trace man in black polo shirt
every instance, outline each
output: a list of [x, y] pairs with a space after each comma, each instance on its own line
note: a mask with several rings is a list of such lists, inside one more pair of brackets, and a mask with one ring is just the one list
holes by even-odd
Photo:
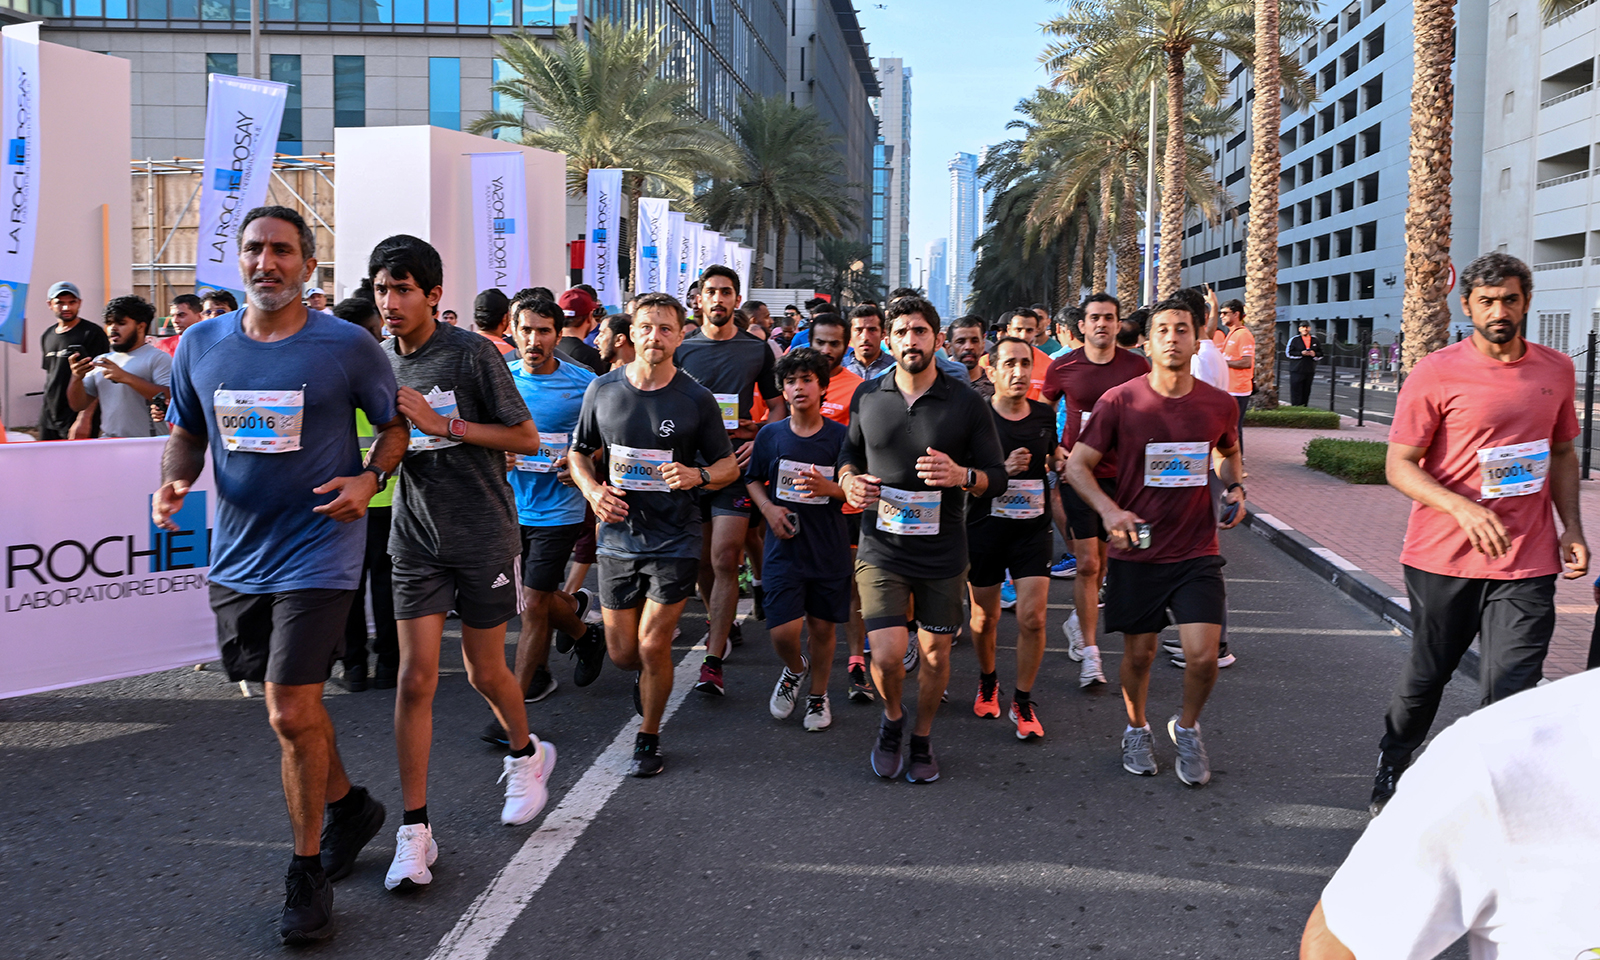
[[[849, 434], [839, 460], [839, 478], [852, 506], [876, 510], [872, 523], [864, 515], [855, 572], [871, 647], [873, 677], [884, 699], [885, 714], [870, 764], [877, 775], [893, 779], [903, 771], [912, 783], [936, 781], [940, 772], [930, 744], [931, 728], [948, 679], [950, 642], [962, 625], [968, 554], [965, 519], [966, 497], [1002, 492], [1008, 483], [1004, 459], [989, 406], [974, 391], [962, 389], [932, 364], [940, 327], [937, 312], [924, 298], [906, 297], [892, 302], [888, 315], [889, 342], [897, 363], [892, 373], [862, 385], [852, 402]], [[904, 658], [909, 641], [905, 615], [914, 601], [923, 669], [908, 763], [902, 755]]]

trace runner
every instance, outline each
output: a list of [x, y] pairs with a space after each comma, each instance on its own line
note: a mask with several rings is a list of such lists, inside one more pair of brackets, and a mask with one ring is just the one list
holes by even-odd
[[596, 344], [602, 359], [607, 365], [607, 372], [632, 362], [634, 358], [634, 349], [630, 337], [631, 314], [620, 314], [608, 317]]
[[875, 305], [861, 305], [853, 309], [850, 315], [851, 349], [844, 362], [845, 368], [864, 381], [869, 381], [894, 368], [896, 360], [882, 348], [885, 333], [883, 310]]
[[210, 290], [201, 296], [203, 309], [202, 314], [203, 319], [211, 319], [238, 310], [238, 305], [232, 293], [225, 290]]
[[[1085, 345], [1051, 362], [1045, 379], [1044, 396], [1052, 404], [1064, 399], [1065, 429], [1060, 439], [1068, 451], [1074, 450], [1097, 403], [1108, 390], [1151, 372], [1149, 361], [1116, 345], [1120, 304], [1107, 293], [1092, 294], [1082, 305], [1083, 317], [1079, 329]], [[1098, 644], [1099, 598], [1106, 571], [1108, 533], [1097, 510], [1064, 481], [1059, 489], [1066, 521], [1063, 534], [1076, 561], [1073, 610], [1063, 625], [1070, 658], [1081, 661], [1080, 688], [1106, 683]], [[1115, 495], [1118, 473], [1117, 458], [1107, 450], [1094, 469], [1097, 486], [1107, 497]]]
[[[1029, 308], [1022, 308], [1002, 315], [1000, 328], [1002, 337], [1010, 337], [1022, 340], [1035, 350], [1032, 364], [1034, 381], [1030, 388], [1027, 399], [1042, 401], [1045, 378], [1051, 360], [1050, 356], [1034, 345], [1039, 326], [1039, 320]], [[979, 365], [988, 368], [989, 356], [984, 354]], [[991, 369], [990, 374], [992, 380], [993, 373]]]
[[[1177, 746], [1176, 774], [1183, 783], [1196, 787], [1210, 780], [1210, 768], [1198, 718], [1216, 679], [1218, 646], [1226, 601], [1216, 523], [1207, 483], [1213, 448], [1226, 458], [1221, 467], [1229, 504], [1245, 500], [1236, 435], [1237, 406], [1223, 393], [1195, 379], [1189, 371], [1202, 322], [1183, 301], [1173, 298], [1152, 307], [1150, 350], [1156, 367], [1148, 374], [1105, 391], [1070, 456], [1066, 477], [1079, 496], [1099, 513], [1104, 528], [1115, 538], [1107, 560], [1106, 629], [1125, 634], [1121, 682], [1129, 723], [1123, 737], [1123, 767], [1133, 774], [1152, 776], [1158, 771], [1145, 710], [1150, 672], [1160, 631], [1176, 620], [1186, 660], [1181, 712], [1169, 719], [1166, 730]], [[1117, 464], [1115, 498], [1107, 495], [1096, 478], [1096, 466], [1113, 455]], [[1225, 527], [1235, 526], [1243, 516], [1241, 509]]]
[[[827, 690], [836, 641], [836, 626], [850, 619], [848, 527], [840, 508], [845, 495], [832, 478], [848, 428], [822, 415], [821, 402], [829, 383], [831, 359], [812, 348], [799, 348], [778, 361], [776, 371], [791, 417], [761, 428], [748, 466], [746, 487], [771, 529], [765, 544], [764, 580], [769, 635], [784, 667], [768, 705], [775, 719], [785, 719], [793, 713], [808, 672], [810, 679], [803, 724], [807, 731], [823, 731], [833, 722]], [[802, 625], [809, 637], [809, 658], [801, 653]]]
[[[732, 317], [740, 301], [739, 276], [729, 267], [714, 264], [700, 275], [698, 293], [704, 327], [698, 335], [685, 339], [676, 351], [675, 363], [713, 394], [722, 412], [722, 419], [742, 469], [749, 459], [759, 424], [752, 419], [752, 402], [757, 389], [769, 405], [768, 422], [775, 422], [786, 415], [773, 374], [775, 358], [764, 342], [738, 329]], [[734, 624], [739, 596], [739, 572], [743, 562], [746, 535], [757, 514], [742, 481], [715, 487], [701, 495], [704, 544], [700, 553], [699, 590], [708, 612], [707, 652], [695, 690], [712, 695], [724, 695], [722, 662], [742, 637]]]
[[445, 620], [452, 609], [459, 613], [462, 651], [470, 684], [483, 696], [508, 734], [509, 753], [502, 762], [506, 793], [499, 820], [508, 825], [528, 823], [546, 803], [548, 778], [557, 757], [554, 746], [529, 735], [521, 691], [505, 660], [505, 624], [521, 611], [517, 584], [520, 550], [514, 498], [506, 478], [504, 452], [532, 455], [539, 453], [539, 434], [498, 350], [484, 336], [434, 320], [433, 312], [442, 293], [443, 267], [436, 249], [418, 238], [398, 234], [380, 242], [369, 257], [367, 271], [391, 337], [383, 346], [399, 384], [398, 407], [412, 425], [408, 451], [398, 473], [389, 543], [400, 646], [400, 670], [395, 708], [395, 730], [404, 814], [385, 888], [404, 891], [429, 884], [438, 850], [427, 807], [432, 718]]
[[[890, 337], [898, 359], [894, 373], [863, 385], [853, 399], [848, 439], [839, 461], [840, 482], [855, 508], [876, 507], [874, 523], [863, 525], [861, 546], [855, 568], [872, 654], [872, 674], [884, 701], [884, 715], [870, 762], [875, 773], [890, 780], [903, 772], [912, 783], [937, 781], [940, 771], [931, 744], [931, 728], [949, 677], [949, 644], [963, 622], [962, 601], [968, 564], [965, 517], [966, 496], [1005, 489], [1006, 475], [992, 416], [974, 390], [962, 388], [931, 365], [939, 331], [937, 310], [923, 298], [906, 297], [890, 306]], [[908, 762], [902, 754], [904, 715], [901, 699], [908, 645], [907, 614], [914, 600], [918, 625], [917, 646], [923, 663]]]
[[[358, 853], [383, 825], [384, 807], [347, 778], [321, 694], [342, 647], [345, 618], [358, 582], [365, 532], [364, 511], [404, 452], [406, 426], [395, 410], [395, 380], [380, 348], [362, 329], [329, 316], [310, 312], [300, 303], [300, 287], [316, 270], [314, 236], [297, 212], [281, 207], [259, 207], [246, 213], [239, 234], [239, 267], [249, 296], [246, 309], [197, 326], [184, 337], [172, 369], [171, 433], [163, 456], [162, 485], [153, 497], [152, 522], [166, 530], [178, 530], [191, 486], [201, 474], [209, 446], [217, 498], [209, 580], [223, 664], [231, 681], [264, 681], [267, 714], [282, 750], [281, 776], [295, 843], [278, 933], [286, 944], [321, 939], [332, 934], [332, 882], [350, 874]], [[354, 418], [359, 408], [379, 427], [365, 470], [358, 455]], [[192, 508], [204, 523], [203, 497]]]
[[1053, 413], [1047, 404], [1027, 398], [1034, 379], [1032, 368], [1037, 351], [1029, 341], [1007, 336], [1000, 339], [989, 352], [990, 369], [998, 380], [990, 405], [1009, 481], [1003, 493], [972, 499], [966, 521], [970, 562], [971, 628], [980, 671], [980, 683], [973, 710], [978, 717], [999, 717], [996, 631], [1001, 609], [1001, 584], [1009, 577], [1015, 586], [1018, 630], [1016, 684], [1009, 715], [1021, 740], [1044, 736], [1030, 696], [1045, 649], [1044, 633], [1048, 599], [1051, 540], [1050, 519], [1045, 509], [1047, 473], [1059, 469], [1066, 456], [1057, 439]]
[[204, 319], [203, 313], [204, 305], [200, 298], [192, 294], [180, 294], [173, 297], [170, 303], [170, 316], [173, 326], [176, 331], [175, 335], [151, 340], [153, 344], [170, 356], [174, 355], [182, 335], [190, 326]]
[[[599, 585], [609, 657], [621, 669], [636, 671], [635, 707], [642, 717], [630, 769], [632, 776], [651, 777], [665, 769], [659, 743], [660, 724], [674, 679], [670, 644], [685, 602], [695, 589], [702, 547], [701, 512], [694, 491], [703, 487], [713, 490], [737, 480], [740, 472], [716, 397], [673, 364], [687, 313], [671, 295], [651, 292], [640, 297], [632, 323], [636, 360], [593, 381], [586, 391], [569, 458], [572, 477], [598, 517]], [[607, 478], [602, 480], [595, 456], [604, 450]]]
[[[1433, 352], [1415, 366], [1400, 392], [1386, 460], [1390, 484], [1414, 500], [1401, 555], [1413, 622], [1411, 653], [1389, 705], [1370, 805], [1379, 814], [1432, 725], [1445, 686], [1475, 636], [1481, 647], [1480, 687], [1484, 705], [1537, 685], [1554, 627], [1556, 573], [1568, 579], [1584, 576], [1590, 559], [1579, 514], [1573, 362], [1566, 355], [1526, 340], [1522, 334], [1533, 286], [1528, 266], [1505, 253], [1491, 253], [1474, 260], [1461, 274], [1462, 306], [1474, 326], [1471, 338]], [[1558, 536], [1551, 508], [1563, 524]]]
[[968, 315], [951, 322], [946, 330], [946, 341], [950, 346], [951, 357], [966, 369], [968, 382], [982, 399], [988, 400], [995, 395], [995, 386], [988, 373], [988, 364], [984, 362], [987, 326], [981, 317]]

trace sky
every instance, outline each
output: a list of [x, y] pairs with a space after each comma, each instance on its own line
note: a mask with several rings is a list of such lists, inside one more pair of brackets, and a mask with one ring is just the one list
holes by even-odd
[[1049, 0], [854, 0], [872, 57], [900, 57], [912, 73], [911, 257], [924, 257], [927, 242], [949, 235], [949, 175], [945, 164], [959, 151], [977, 155], [982, 147], [1011, 138], [1004, 126], [1015, 117], [1014, 105], [1047, 79], [1037, 60], [1045, 42], [1038, 24], [1061, 11], [1063, 5]]

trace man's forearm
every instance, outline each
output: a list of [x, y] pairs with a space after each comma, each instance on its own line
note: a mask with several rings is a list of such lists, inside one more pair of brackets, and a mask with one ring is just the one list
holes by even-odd
[[568, 456], [569, 471], [575, 485], [587, 500], [593, 491], [599, 484], [597, 477], [596, 464], [591, 455], [572, 451]]
[[368, 457], [367, 464], [386, 473], [393, 473], [399, 466], [406, 452], [409, 441], [409, 431], [404, 421], [398, 418], [396, 420], [379, 428]]
[[1569, 448], [1565, 451], [1552, 453], [1549, 479], [1554, 507], [1561, 521], [1564, 530], [1570, 532], [1582, 532], [1579, 499], [1579, 460], [1575, 448]]
[[1403, 457], [1390, 457], [1386, 464], [1386, 477], [1390, 485], [1412, 500], [1449, 515], [1466, 499], [1442, 486], [1437, 480], [1421, 468], [1420, 464]]
[[157, 395], [168, 393], [170, 388], [149, 380], [130, 374], [126, 374], [127, 379], [122, 384], [129, 387], [147, 401], [153, 400]]
[[1101, 515], [1110, 509], [1115, 509], [1116, 505], [1100, 488], [1093, 475], [1092, 468], [1076, 457], [1069, 457], [1065, 473], [1067, 481], [1084, 502]]
[[198, 478], [203, 470], [206, 447], [204, 440], [181, 427], [173, 426], [162, 455], [162, 484], [178, 481], [191, 483]]

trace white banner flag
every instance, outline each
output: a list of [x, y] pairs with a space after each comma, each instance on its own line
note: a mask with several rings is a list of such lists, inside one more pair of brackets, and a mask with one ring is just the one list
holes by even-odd
[[532, 284], [526, 217], [527, 211], [524, 156], [517, 152], [471, 154], [471, 211], [478, 291], [497, 288], [509, 297]]
[[640, 198], [638, 206], [637, 251], [633, 286], [635, 294], [650, 292], [670, 292], [672, 288], [668, 283], [663, 267], [669, 258], [665, 256], [670, 240], [670, 201], [662, 198]]
[[288, 88], [287, 84], [211, 73], [209, 77], [204, 166], [200, 186], [198, 238], [195, 277], [196, 288], [229, 289], [242, 304], [245, 298], [244, 285], [238, 269], [237, 233], [245, 213], [265, 202]]
[[623, 302], [617, 244], [620, 234], [622, 169], [595, 169], [588, 170], [587, 191], [586, 243], [583, 269], [584, 281], [595, 288], [599, 302], [609, 313], [619, 312]]
[[33, 265], [38, 210], [40, 149], [39, 136], [39, 23], [8, 25], [0, 33], [3, 39], [3, 90], [0, 94], [0, 140], [4, 145], [4, 177], [9, 211], [0, 241], [0, 342], [23, 343], [24, 316]]
[[718, 255], [720, 251], [721, 234], [708, 228], [702, 228], [699, 240], [699, 251], [698, 268], [696, 272], [696, 281], [706, 268], [718, 262]]
[[732, 266], [739, 277], [741, 296], [748, 296], [751, 288], [750, 286], [753, 250], [741, 244], [731, 246]]
[[[703, 236], [707, 229], [704, 224], [693, 222], [686, 222], [685, 226], [687, 237], [685, 281], [684, 290], [687, 299], [689, 287], [698, 282], [700, 271], [704, 268], [703, 253]], [[685, 298], [685, 306], [693, 308]]]
[[671, 276], [673, 281], [667, 290], [681, 302], [685, 300], [691, 256], [690, 251], [692, 243], [691, 230], [685, 214], [673, 211], [669, 216], [669, 240], [672, 252], [671, 261]]

